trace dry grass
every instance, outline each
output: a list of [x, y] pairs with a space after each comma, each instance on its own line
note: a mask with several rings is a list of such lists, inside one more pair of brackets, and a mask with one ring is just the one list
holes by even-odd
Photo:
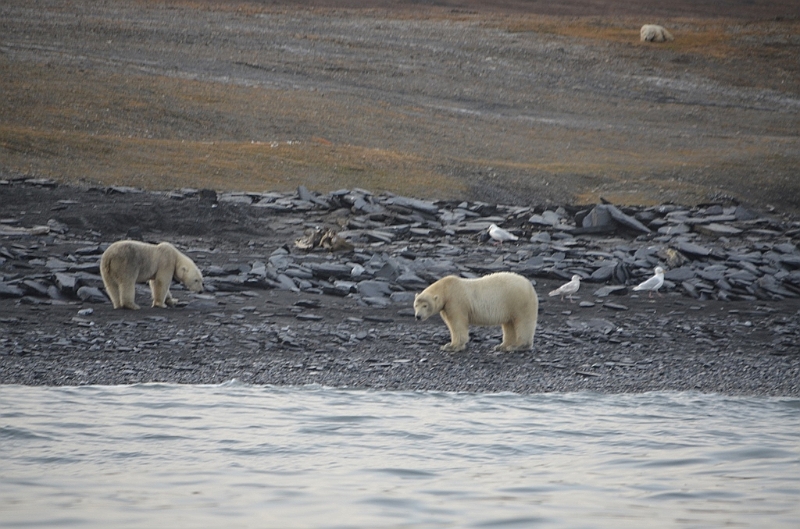
[[[390, 104], [343, 93], [331, 98], [313, 90], [286, 90], [149, 75], [135, 70], [87, 69], [35, 62], [15, 62], [0, 54], [0, 158], [0, 169], [9, 172], [50, 177], [61, 181], [132, 185], [150, 189], [197, 187], [243, 191], [290, 190], [301, 184], [320, 191], [357, 187], [423, 197], [459, 198], [468, 196], [473, 186], [498, 177], [509, 190], [566, 189], [556, 198], [590, 204], [602, 196], [615, 202], [647, 204], [668, 200], [686, 203], [703, 202], [712, 194], [725, 191], [721, 177], [705, 177], [705, 167], [733, 167], [745, 156], [753, 166], [764, 160], [761, 182], [780, 189], [789, 170], [796, 171], [796, 157], [773, 156], [775, 152], [792, 152], [796, 144], [779, 145], [774, 137], [767, 141], [713, 137], [696, 144], [674, 137], [665, 142], [633, 142], [631, 135], [600, 128], [589, 129], [531, 125], [514, 121], [469, 121], [457, 113]], [[662, 20], [676, 35], [675, 42], [657, 45], [639, 43], [637, 19], [476, 16], [456, 12], [451, 18], [488, 24], [511, 32], [537, 32], [603, 42], [617, 53], [689, 55], [711, 60], [769, 62], [769, 71], [757, 81], [770, 86], [800, 80], [800, 68], [790, 46], [752, 46], [750, 37], [767, 35], [780, 45], [782, 35], [800, 33], [799, 20], [751, 23], [721, 20]], [[244, 57], [242, 61], [257, 66], [258, 57]], [[236, 8], [256, 9], [250, 4]]]
[[407, 194], [452, 197], [464, 192], [464, 183], [434, 171], [427, 162], [406, 154], [347, 145], [333, 145], [326, 142], [298, 142], [248, 143], [228, 141], [197, 141], [132, 138], [71, 132], [44, 131], [27, 128], [0, 126], [0, 145], [6, 152], [6, 166], [24, 174], [51, 177], [70, 182], [89, 182], [110, 185], [130, 185], [144, 188], [165, 190], [188, 187], [251, 191], [290, 190], [301, 184], [320, 191], [328, 191], [340, 188], [362, 187], [377, 191], [390, 190]]
[[[784, 49], [781, 45], [766, 47], [759, 44], [753, 45], [753, 40], [761, 41], [766, 37], [774, 37], [779, 44], [786, 36], [800, 34], [800, 19], [793, 19], [743, 22], [737, 19], [691, 19], [681, 18], [653, 21], [644, 18], [621, 17], [613, 18], [585, 17], [568, 19], [543, 16], [519, 16], [511, 18], [499, 18], [489, 23], [513, 33], [526, 32], [544, 33], [572, 38], [587, 39], [652, 48], [660, 48], [674, 52], [730, 60], [749, 58], [755, 53], [776, 58], [784, 58], [797, 64], [797, 56], [789, 49]], [[657, 23], [666, 26], [675, 37], [675, 41], [657, 44], [640, 42], [639, 29], [644, 23]]]

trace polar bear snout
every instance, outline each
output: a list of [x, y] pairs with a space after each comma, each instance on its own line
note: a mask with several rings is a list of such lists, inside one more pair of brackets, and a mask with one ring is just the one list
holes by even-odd
[[431, 316], [435, 311], [432, 305], [430, 300], [423, 298], [418, 295], [415, 298], [414, 304], [415, 318], [417, 321], [421, 321], [425, 320]]

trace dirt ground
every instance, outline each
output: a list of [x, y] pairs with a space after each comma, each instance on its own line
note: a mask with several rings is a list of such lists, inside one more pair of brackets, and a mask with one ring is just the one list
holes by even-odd
[[[504, 1], [376, 2], [319, 0], [312, 2], [83, 2], [10, 0], [0, 8], [0, 176], [29, 175], [66, 181], [132, 185], [152, 189], [289, 190], [301, 183], [321, 191], [357, 187], [428, 198], [480, 198], [499, 203], [593, 203], [601, 196], [619, 204], [694, 203], [729, 200], [796, 213], [800, 208], [800, 126], [800, 24], [796, 2], [677, 2], [598, 0], [555, 2]], [[674, 43], [640, 44], [637, 32], [643, 23], [661, 23], [673, 31]]]

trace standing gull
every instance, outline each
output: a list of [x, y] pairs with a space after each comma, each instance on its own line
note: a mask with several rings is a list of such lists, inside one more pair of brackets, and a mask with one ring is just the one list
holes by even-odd
[[652, 292], [655, 291], [660, 296], [662, 295], [658, 291], [664, 283], [664, 269], [660, 267], [656, 267], [654, 271], [655, 275], [633, 288], [634, 291], [649, 291], [649, 297], [652, 297]]
[[573, 302], [572, 298], [572, 294], [576, 293], [579, 290], [581, 277], [577, 274], [572, 276], [571, 281], [554, 290], [549, 292], [549, 296], [555, 296], [560, 295], [563, 302], [565, 294], [570, 301]]
[[499, 227], [493, 223], [489, 227], [488, 234], [493, 240], [497, 241], [501, 244], [505, 241], [514, 241], [518, 240], [518, 237], [511, 233]]

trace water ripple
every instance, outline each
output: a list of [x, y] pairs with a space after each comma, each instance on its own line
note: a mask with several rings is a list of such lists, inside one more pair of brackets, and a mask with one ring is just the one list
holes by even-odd
[[722, 526], [792, 528], [800, 526], [800, 443], [800, 399], [730, 397], [689, 393], [652, 393], [640, 395], [556, 394], [538, 395], [347, 391], [316, 386], [300, 388], [252, 387], [233, 381], [211, 387], [156, 384], [54, 388], [0, 386], [0, 411], [0, 430], [0, 507], [5, 528], [64, 524], [80, 527], [198, 526], [359, 528], [386, 527], [670, 527]]

